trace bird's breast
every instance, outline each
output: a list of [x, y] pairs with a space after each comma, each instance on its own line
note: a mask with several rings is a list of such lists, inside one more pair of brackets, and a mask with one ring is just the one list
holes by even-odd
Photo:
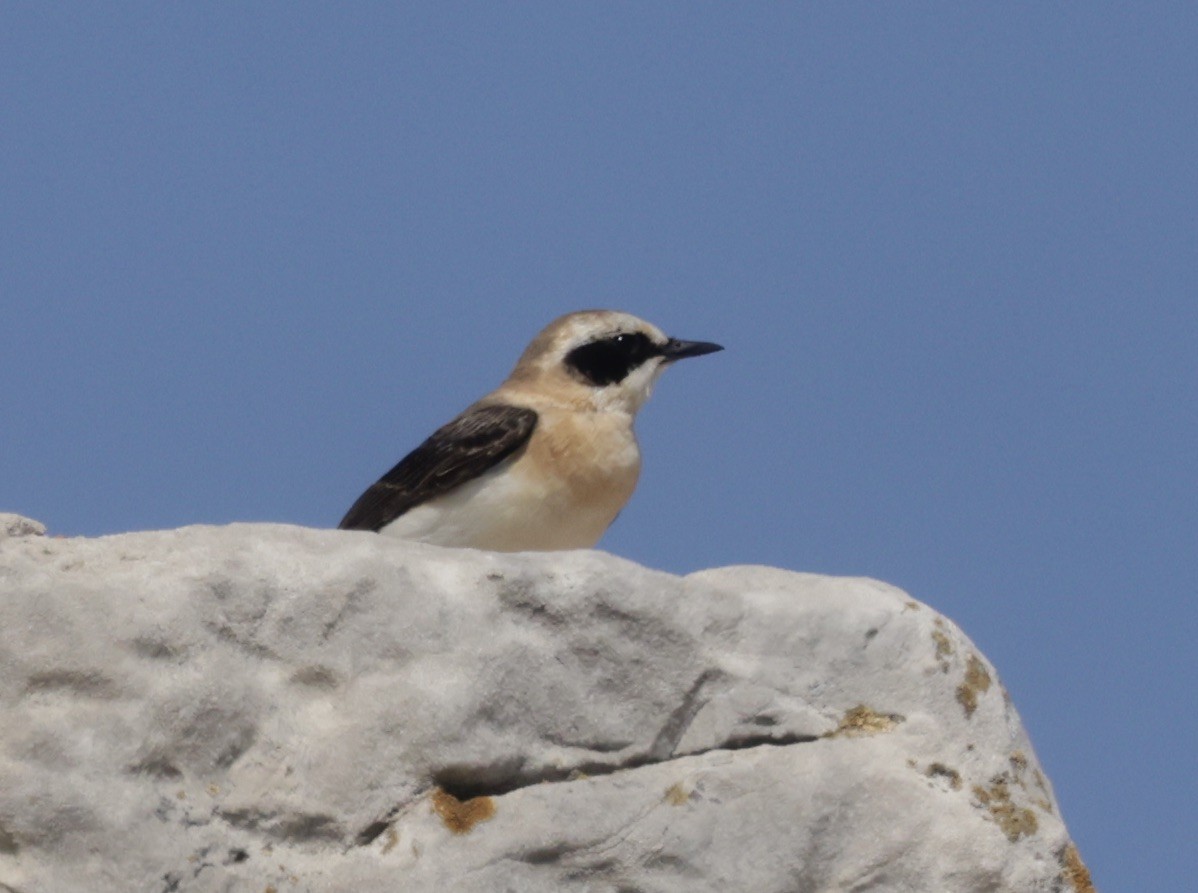
[[514, 537], [520, 549], [564, 549], [593, 547], [630, 498], [639, 476], [640, 456], [629, 418], [611, 414], [542, 412], [527, 448], [507, 471], [505, 538]]
[[587, 506], [615, 505], [615, 512], [626, 503], [636, 485], [640, 469], [640, 454], [629, 416], [612, 413], [544, 413], [520, 463], [522, 472], [542, 480], [547, 497], [565, 499], [574, 505]]

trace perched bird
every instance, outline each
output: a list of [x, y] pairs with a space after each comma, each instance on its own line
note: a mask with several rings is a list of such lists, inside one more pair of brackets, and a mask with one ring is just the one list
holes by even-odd
[[595, 310], [572, 313], [551, 322], [528, 346], [505, 382], [439, 429], [360, 496], [340, 522], [341, 529], [371, 530], [433, 544], [504, 551], [551, 550], [593, 547], [629, 499], [638, 479], [641, 459], [632, 423], [663, 369], [672, 362], [721, 350], [720, 344], [671, 339], [653, 325], [623, 312]]

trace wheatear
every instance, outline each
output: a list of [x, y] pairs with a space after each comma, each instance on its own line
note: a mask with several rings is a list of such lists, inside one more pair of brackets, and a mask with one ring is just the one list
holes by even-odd
[[377, 531], [427, 543], [503, 551], [554, 550], [593, 547], [632, 495], [640, 472], [640, 454], [632, 423], [664, 367], [677, 360], [722, 350], [719, 344], [671, 339], [654, 326], [626, 313], [582, 310], [552, 321], [528, 346], [504, 384], [439, 429], [360, 496], [341, 521], [340, 528]]

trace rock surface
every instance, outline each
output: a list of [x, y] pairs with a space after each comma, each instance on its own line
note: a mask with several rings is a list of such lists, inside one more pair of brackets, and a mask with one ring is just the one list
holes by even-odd
[[38, 522], [12, 513], [0, 513], [0, 540], [24, 536], [40, 536], [45, 534], [45, 526]]
[[1020, 723], [992, 668], [956, 626], [894, 588], [870, 580], [829, 578], [756, 567], [725, 568], [678, 578], [596, 552], [514, 555], [440, 549], [359, 533], [252, 524], [131, 534], [94, 539], [46, 539], [8, 522], [0, 558], [0, 891], [43, 893], [155, 891], [610, 891], [614, 893], [824, 891], [1084, 891], [1092, 888]]

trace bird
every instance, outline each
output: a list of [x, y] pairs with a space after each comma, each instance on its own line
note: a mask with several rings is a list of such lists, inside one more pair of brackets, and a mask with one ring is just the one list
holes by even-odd
[[640, 473], [641, 455], [632, 424], [663, 370], [677, 361], [723, 350], [719, 344], [670, 338], [659, 328], [628, 313], [609, 310], [585, 310], [567, 314], [551, 322], [530, 342], [505, 381], [428, 437], [354, 501], [338, 528], [373, 532], [436, 545], [508, 552], [593, 548], [632, 495]]

